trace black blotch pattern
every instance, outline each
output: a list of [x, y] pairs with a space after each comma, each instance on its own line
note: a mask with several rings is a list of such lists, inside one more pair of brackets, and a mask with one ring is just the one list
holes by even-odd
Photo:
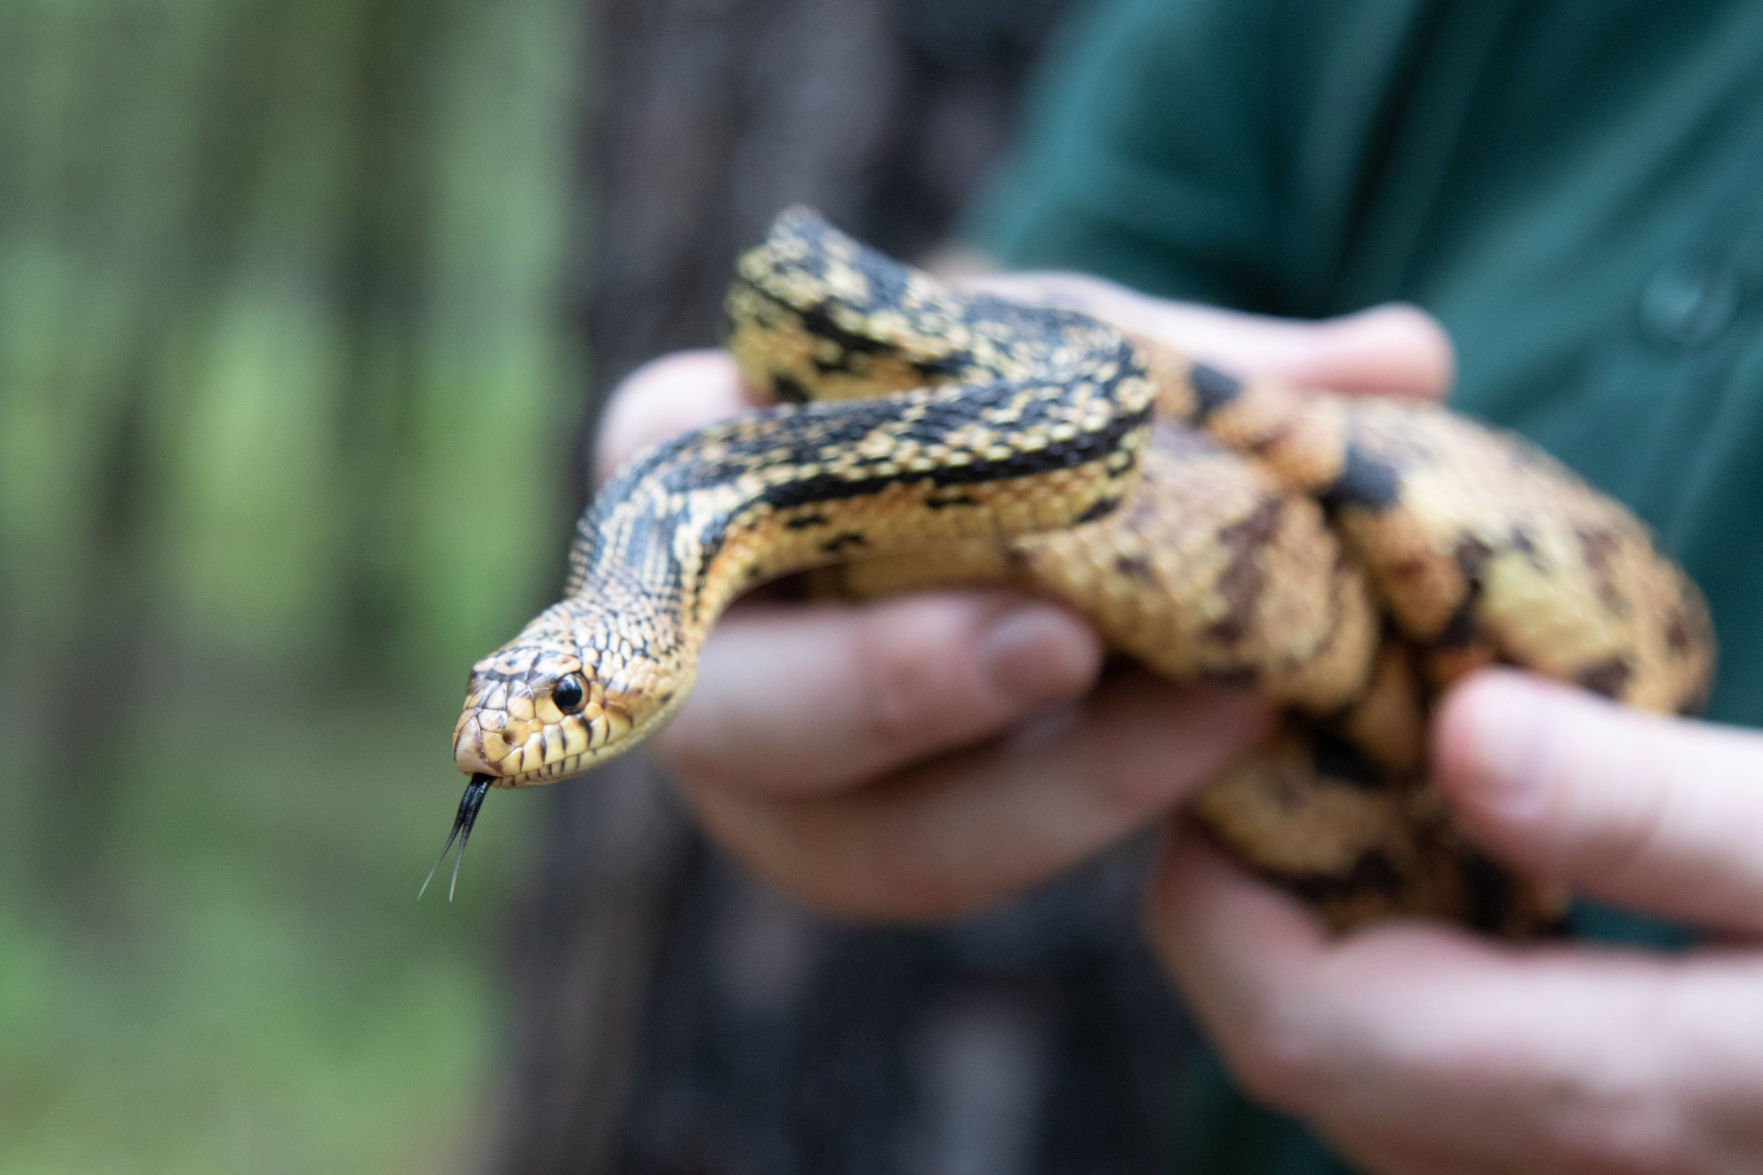
[[817, 513], [806, 513], [789, 519], [785, 524], [786, 528], [792, 530], [800, 530], [826, 524], [828, 520], [825, 515]]
[[1689, 625], [1686, 617], [1680, 608], [1672, 612], [1667, 621], [1664, 632], [1668, 650], [1674, 655], [1681, 656], [1689, 651], [1691, 641]]
[[1465, 590], [1462, 598], [1433, 643], [1436, 647], [1450, 649], [1468, 648], [1477, 643], [1480, 633], [1476, 615], [1484, 588], [1483, 573], [1494, 553], [1493, 548], [1473, 535], [1459, 540], [1453, 551], [1453, 557], [1464, 580]]
[[1464, 917], [1471, 929], [1488, 934], [1522, 933], [1540, 937], [1558, 937], [1566, 932], [1565, 920], [1556, 917], [1535, 925], [1514, 922], [1513, 913], [1530, 905], [1521, 895], [1521, 882], [1512, 874], [1479, 852], [1465, 854], [1461, 862], [1467, 905]]
[[1537, 569], [1547, 569], [1547, 563], [1536, 544], [1534, 534], [1524, 525], [1514, 525], [1510, 532], [1510, 540], [1512, 548], [1527, 558]]
[[1462, 649], [1471, 647], [1478, 642], [1479, 632], [1476, 616], [1480, 586], [1478, 582], [1470, 587], [1432, 643], [1434, 647], [1444, 649]]
[[1575, 536], [1579, 540], [1587, 564], [1602, 574], [1611, 567], [1615, 553], [1620, 549], [1622, 538], [1610, 530], [1592, 527], [1583, 527], [1575, 529]]
[[1115, 571], [1124, 577], [1144, 582], [1152, 581], [1156, 578], [1151, 561], [1143, 554], [1130, 555], [1120, 554], [1114, 558]]
[[1284, 499], [1270, 496], [1244, 517], [1218, 531], [1219, 543], [1229, 552], [1230, 560], [1216, 582], [1227, 607], [1226, 614], [1209, 628], [1209, 636], [1223, 643], [1233, 643], [1245, 636], [1256, 604], [1265, 587], [1265, 568], [1259, 556], [1270, 539], [1278, 532], [1284, 514]]
[[833, 319], [829, 304], [823, 304], [799, 310], [806, 330], [816, 336], [833, 342], [840, 353], [832, 362], [815, 357], [814, 366], [822, 372], [848, 371], [852, 369], [851, 358], [856, 355], [873, 355], [886, 353], [892, 350], [889, 346], [866, 335], [845, 328]]
[[1076, 518], [1075, 523], [1079, 525], [1095, 521], [1106, 516], [1114, 511], [1120, 504], [1120, 498], [1111, 496], [1098, 499], [1080, 515]]
[[1465, 918], [1473, 929], [1486, 933], [1493, 933], [1501, 930], [1511, 903], [1516, 896], [1514, 878], [1479, 854], [1472, 854], [1463, 861], [1463, 871], [1468, 907]]
[[1576, 683], [1586, 689], [1609, 698], [1618, 698], [1632, 675], [1633, 669], [1627, 658], [1620, 655], [1615, 655], [1579, 671], [1575, 676]]
[[1233, 376], [1204, 364], [1195, 363], [1190, 370], [1190, 382], [1196, 397], [1196, 408], [1193, 418], [1196, 423], [1203, 423], [1214, 413], [1237, 398], [1242, 390], [1242, 383]]
[[827, 554], [837, 556], [841, 555], [848, 550], [863, 548], [868, 546], [867, 539], [860, 533], [847, 531], [839, 534], [821, 544], [821, 549]]
[[1391, 464], [1366, 454], [1357, 444], [1348, 446], [1340, 475], [1318, 496], [1321, 503], [1331, 512], [1347, 507], [1357, 507], [1374, 511], [1387, 510], [1399, 501], [1402, 476]]
[[1203, 670], [1199, 675], [1199, 681], [1205, 684], [1228, 688], [1252, 687], [1260, 683], [1261, 675], [1258, 668], [1250, 666], [1215, 668]]
[[1243, 618], [1232, 616], [1227, 616], [1216, 621], [1207, 627], [1206, 634], [1208, 639], [1222, 645], [1234, 645], [1242, 641], [1248, 633]]
[[1312, 760], [1317, 774], [1321, 777], [1339, 781], [1367, 791], [1384, 791], [1389, 781], [1384, 773], [1367, 754], [1338, 735], [1326, 732], [1319, 732], [1314, 735], [1312, 746]]
[[914, 361], [911, 365], [912, 369], [928, 383], [936, 383], [960, 377], [975, 365], [973, 357], [970, 353], [963, 351], [935, 359]]
[[1338, 874], [1320, 873], [1286, 874], [1272, 872], [1272, 878], [1304, 899], [1323, 906], [1334, 899], [1352, 897], [1368, 891], [1393, 901], [1402, 897], [1406, 890], [1406, 881], [1383, 848], [1372, 847], [1363, 851], [1348, 870]]
[[1623, 593], [1617, 573], [1618, 557], [1624, 543], [1623, 536], [1614, 531], [1600, 528], [1579, 528], [1575, 533], [1580, 542], [1585, 561], [1594, 574], [1600, 601], [1616, 617], [1626, 617], [1632, 613], [1632, 605]]
[[976, 506], [981, 504], [979, 499], [970, 494], [959, 492], [938, 495], [934, 494], [926, 498], [926, 506], [933, 510], [941, 510], [953, 507], [968, 506]]
[[1453, 549], [1453, 557], [1465, 579], [1479, 585], [1483, 571], [1494, 553], [1493, 548], [1474, 535], [1461, 538]]

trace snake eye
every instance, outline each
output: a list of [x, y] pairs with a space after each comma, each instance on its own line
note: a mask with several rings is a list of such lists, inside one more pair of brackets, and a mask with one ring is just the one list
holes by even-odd
[[562, 712], [569, 713], [579, 710], [584, 704], [586, 695], [584, 685], [579, 675], [571, 674], [559, 680], [552, 689], [552, 701]]

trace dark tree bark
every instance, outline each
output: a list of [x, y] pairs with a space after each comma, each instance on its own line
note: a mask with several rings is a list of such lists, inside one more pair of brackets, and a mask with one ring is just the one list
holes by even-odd
[[[1134, 931], [1141, 855], [1129, 851], [998, 913], [957, 928], [929, 931], [841, 930], [813, 920], [746, 878], [699, 839], [651, 772], [635, 759], [552, 795], [542, 864], [518, 931], [513, 1064], [490, 1166], [524, 1174], [585, 1171], [677, 1173], [1163, 1171], [1173, 1162], [1172, 1120], [1187, 1032]], [[1012, 132], [1023, 74], [1053, 25], [1054, 0], [603, 0], [591, 5], [596, 52], [579, 309], [602, 390], [649, 356], [711, 341], [732, 259], [785, 203], [808, 201], [863, 237], [910, 256], [939, 242]]]

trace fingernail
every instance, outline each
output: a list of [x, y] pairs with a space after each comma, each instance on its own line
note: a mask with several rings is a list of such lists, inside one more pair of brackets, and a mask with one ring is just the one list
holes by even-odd
[[1024, 709], [1080, 695], [1090, 687], [1100, 666], [1100, 641], [1078, 618], [1051, 604], [1033, 603], [1014, 607], [995, 620], [980, 638], [978, 649], [983, 668], [994, 685], [1014, 706]]

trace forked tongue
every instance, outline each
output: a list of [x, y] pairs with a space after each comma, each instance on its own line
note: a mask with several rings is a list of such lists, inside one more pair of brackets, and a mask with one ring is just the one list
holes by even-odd
[[479, 773], [472, 776], [461, 800], [452, 828], [434, 865], [419, 890], [418, 899], [422, 897], [457, 838], [460, 845], [451, 874], [448, 896], [452, 902], [466, 846], [493, 777], [487, 774]]

